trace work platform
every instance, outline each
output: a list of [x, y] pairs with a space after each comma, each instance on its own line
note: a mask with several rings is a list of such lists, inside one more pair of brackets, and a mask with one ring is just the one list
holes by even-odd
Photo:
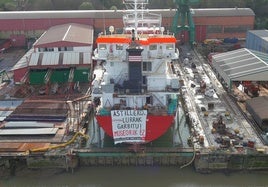
[[248, 146], [251, 142], [251, 146], [259, 148], [266, 148], [265, 142], [255, 129], [246, 118], [235, 102], [230, 94], [225, 91], [225, 90], [217, 79], [209, 65], [205, 63], [202, 57], [195, 51], [190, 51], [186, 48], [182, 48], [181, 60], [177, 65], [177, 72], [181, 75], [181, 79], [184, 84], [182, 91], [182, 96], [184, 97], [190, 120], [192, 124], [193, 141], [199, 143], [195, 144], [197, 149], [210, 148], [223, 150], [222, 149], [227, 150], [232, 147], [235, 152], [235, 147]]

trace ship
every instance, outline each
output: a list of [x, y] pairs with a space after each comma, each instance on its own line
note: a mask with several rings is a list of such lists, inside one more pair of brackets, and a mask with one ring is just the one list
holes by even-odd
[[123, 17], [123, 32], [119, 34], [117, 30], [113, 26], [109, 26], [109, 33], [100, 33], [96, 39], [96, 48], [93, 55], [94, 65], [93, 79], [91, 84], [93, 107], [95, 111], [95, 119], [97, 123], [105, 133], [107, 135], [112, 138], [115, 144], [125, 143], [135, 145], [146, 144], [158, 139], [166, 133], [177, 121], [179, 99], [179, 78], [175, 66], [179, 58], [179, 51], [176, 47], [177, 40], [173, 34], [161, 26], [162, 19], [161, 14], [150, 13], [146, 7], [148, 0], [123, 0], [126, 7]]

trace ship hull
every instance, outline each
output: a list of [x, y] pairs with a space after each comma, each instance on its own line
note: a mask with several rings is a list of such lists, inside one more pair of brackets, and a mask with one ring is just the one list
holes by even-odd
[[[167, 132], [167, 131], [174, 123], [174, 116], [172, 115], [148, 115], [146, 119], [146, 132], [144, 141], [140, 142], [140, 143], [147, 143], [153, 141], [157, 139]], [[107, 135], [113, 138], [115, 138], [113, 136], [112, 117], [110, 116], [105, 116], [97, 115], [96, 118], [98, 124], [100, 125]], [[135, 142], [138, 143], [139, 143], [139, 142]]]

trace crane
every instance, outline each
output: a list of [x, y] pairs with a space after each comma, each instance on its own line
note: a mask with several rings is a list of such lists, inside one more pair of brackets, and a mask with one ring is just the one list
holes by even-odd
[[[194, 22], [192, 17], [192, 13], [190, 10], [190, 5], [194, 3], [199, 3], [199, 0], [174, 0], [174, 4], [175, 2], [177, 6], [177, 10], [173, 20], [172, 27], [172, 32], [176, 35], [182, 31], [184, 30], [189, 32], [189, 41], [191, 45], [193, 45], [195, 41], [195, 27]], [[178, 25], [179, 19], [180, 17], [180, 25]], [[187, 20], [187, 24], [186, 22]]]

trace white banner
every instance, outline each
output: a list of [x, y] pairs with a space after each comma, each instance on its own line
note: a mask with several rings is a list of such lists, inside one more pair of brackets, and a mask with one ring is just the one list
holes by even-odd
[[112, 119], [112, 125], [114, 142], [115, 144], [120, 143], [127, 142], [131, 143], [132, 142], [145, 142], [146, 130], [146, 126], [147, 110], [113, 110], [111, 111]]

